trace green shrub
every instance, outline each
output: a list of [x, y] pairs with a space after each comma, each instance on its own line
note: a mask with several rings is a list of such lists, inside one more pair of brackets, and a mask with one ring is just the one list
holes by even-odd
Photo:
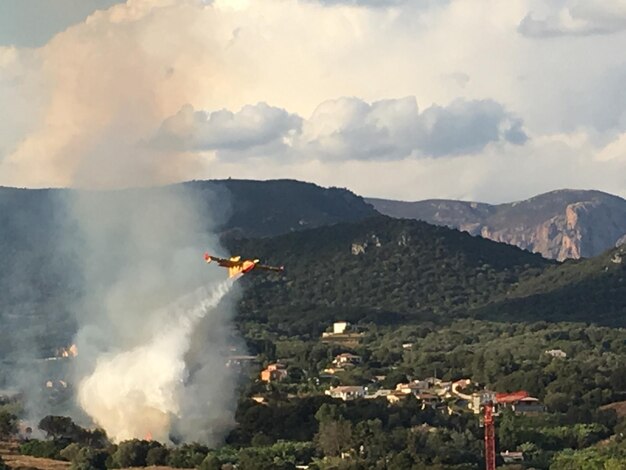
[[31, 440], [21, 445], [19, 450], [21, 454], [36, 457], [55, 459], [61, 459], [60, 451], [66, 447], [68, 443], [54, 440], [47, 441], [37, 440]]
[[221, 470], [222, 464], [220, 460], [213, 454], [208, 454], [199, 466], [199, 470]]
[[146, 456], [146, 462], [147, 466], [161, 466], [166, 464], [169, 454], [169, 450], [162, 446], [154, 447], [149, 450]]

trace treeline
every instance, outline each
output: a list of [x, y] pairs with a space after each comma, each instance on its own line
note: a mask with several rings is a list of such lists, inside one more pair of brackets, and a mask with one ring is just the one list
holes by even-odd
[[[32, 440], [22, 444], [20, 450], [23, 454], [69, 461], [72, 469], [107, 469], [164, 465], [177, 468], [263, 470], [293, 470], [298, 465], [308, 465], [312, 470], [350, 469], [423, 470], [428, 469], [451, 470], [477, 470], [484, 467], [482, 432], [476, 416], [469, 414], [445, 414], [431, 408], [423, 408], [419, 400], [409, 397], [402, 404], [391, 407], [383, 400], [359, 400], [348, 403], [327, 399], [313, 413], [314, 426], [307, 429], [306, 434], [294, 434], [291, 439], [283, 439], [287, 434], [300, 429], [296, 420], [308, 418], [313, 409], [306, 399], [293, 399], [289, 410], [293, 415], [292, 421], [286, 423], [280, 400], [263, 405], [248, 401], [241, 409], [239, 430], [231, 435], [226, 446], [215, 449], [196, 443], [172, 447], [153, 441], [135, 439], [114, 444], [102, 439], [101, 431], [86, 431], [74, 426], [74, 441], [68, 444], [67, 417], [46, 417], [47, 422], [61, 424], [60, 429], [53, 429], [46, 441]], [[505, 411], [498, 419], [498, 447], [524, 451], [526, 466], [542, 469], [584, 468], [564, 465], [594, 455], [595, 461], [626, 463], [622, 441], [614, 438], [610, 447], [617, 450], [612, 453], [597, 445], [615, 431], [602, 424], [564, 425], [562, 417], [548, 415], [533, 417], [518, 416]], [[274, 427], [267, 428], [267, 421], [277, 417]], [[84, 439], [94, 432], [98, 439]], [[297, 442], [293, 437], [305, 439]]]

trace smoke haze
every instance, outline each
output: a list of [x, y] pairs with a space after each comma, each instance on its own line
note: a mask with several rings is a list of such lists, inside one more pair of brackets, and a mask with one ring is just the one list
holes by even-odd
[[75, 309], [78, 331], [76, 338], [79, 354], [76, 360], [76, 380], [79, 406], [115, 441], [150, 436], [167, 443], [173, 431], [181, 439], [217, 444], [232, 421], [235, 374], [225, 366], [228, 350], [240, 343], [229, 324], [234, 305], [224, 298], [233, 284], [223, 281], [223, 273], [207, 270], [201, 255], [204, 250], [220, 251], [216, 238], [210, 235], [211, 223], [201, 209], [201, 201], [182, 186], [147, 190], [99, 191], [78, 191], [69, 202], [78, 230], [78, 242], [74, 247], [82, 263], [82, 296]]
[[[224, 295], [231, 289], [222, 282], [224, 273], [207, 269], [201, 254], [207, 250], [224, 254], [215, 235], [215, 219], [206, 209], [207, 192], [193, 192], [184, 186], [152, 188], [156, 185], [193, 178], [200, 167], [201, 157], [149, 144], [165, 117], [175, 114], [184, 104], [212, 96], [220, 83], [197, 69], [217, 63], [207, 52], [216, 40], [206, 36], [205, 28], [179, 28], [172, 32], [172, 14], [177, 24], [198, 25], [197, 13], [213, 24], [218, 10], [195, 0], [131, 0], [126, 4], [93, 14], [88, 20], [58, 35], [41, 49], [18, 51], [0, 48], [0, 64], [14, 61], [39, 68], [42, 82], [32, 83], [24, 105], [41, 110], [30, 125], [30, 137], [16, 140], [0, 153], [0, 180], [12, 185], [74, 187], [50, 209], [65, 215], [53, 232], [48, 232], [50, 258], [63, 253], [64, 263], [54, 263], [46, 279], [70, 286], [62, 308], [44, 298], [40, 304], [53, 311], [69, 310], [74, 321], [64, 324], [67, 337], [74, 333], [79, 355], [71, 361], [81, 409], [115, 439], [142, 438], [148, 433], [166, 441], [172, 432], [181, 437], [216, 444], [232, 422], [234, 373], [226, 367], [226, 352], [241, 345], [230, 325], [236, 297]], [[49, 372], [31, 369], [12, 380], [28, 391], [32, 420], [52, 410], [38, 393]], [[47, 325], [32, 326], [15, 311], [21, 327], [29, 328], [23, 354], [17, 354], [19, 360], [41, 358], [36, 344], [48, 335]], [[46, 286], [32, 279], [19, 284], [32, 286], [32, 293], [19, 294], [24, 309]], [[26, 265], [29, 246], [25, 246], [23, 258], [6, 264], [36, 273], [38, 260]], [[137, 21], [150, 23], [148, 29], [135, 37]], [[25, 233], [38, 233], [36, 216]], [[65, 408], [64, 412], [80, 418], [78, 411]], [[103, 37], [99, 36], [103, 26], [113, 28]], [[54, 326], [57, 314], [46, 315]], [[218, 201], [220, 212], [229, 201]]]

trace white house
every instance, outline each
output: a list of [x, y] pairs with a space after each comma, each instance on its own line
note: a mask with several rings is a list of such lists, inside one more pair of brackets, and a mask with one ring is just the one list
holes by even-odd
[[334, 364], [338, 366], [347, 365], [353, 365], [360, 364], [362, 360], [360, 356], [349, 353], [343, 353], [338, 355], [337, 355], [333, 361], [333, 365]]
[[558, 358], [565, 358], [568, 356], [567, 355], [563, 350], [559, 349], [553, 349], [551, 350], [546, 350], [545, 353], [546, 354], [553, 357]]
[[333, 333], [336, 334], [341, 334], [345, 333], [345, 332], [349, 326], [349, 322], [343, 321], [339, 322], [335, 322], [333, 325]]
[[325, 391], [325, 394], [330, 396], [333, 398], [337, 398], [346, 401], [363, 398], [365, 394], [364, 387], [360, 386], [338, 386]]

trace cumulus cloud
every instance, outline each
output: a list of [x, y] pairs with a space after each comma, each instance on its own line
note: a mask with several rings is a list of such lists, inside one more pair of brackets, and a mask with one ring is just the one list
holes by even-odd
[[[287, 158], [298, 159], [313, 158], [323, 160], [396, 160], [404, 158], [429, 156], [440, 157], [476, 153], [492, 142], [505, 142], [522, 145], [527, 139], [521, 120], [505, 110], [502, 105], [492, 100], [471, 101], [457, 100], [447, 106], [432, 106], [420, 113], [415, 97], [382, 100], [370, 103], [351, 96], [327, 101], [319, 105], [308, 120], [263, 103], [254, 106], [247, 106], [235, 113], [225, 110], [213, 112], [195, 111], [189, 106], [185, 106], [174, 116], [165, 120], [155, 141], [158, 146], [168, 143], [195, 150], [216, 150], [219, 157], [264, 156], [278, 160]], [[259, 147], [265, 150], [265, 154], [259, 151]]]
[[[13, 152], [23, 137], [34, 131], [41, 125], [42, 111], [40, 104], [48, 95], [42, 76], [30, 72], [41, 67], [41, 56], [34, 50], [20, 50], [14, 47], [0, 47], [0, 99], [4, 112], [4, 117], [0, 131], [0, 164], [3, 157]], [[16, 94], [16, 88], [21, 92]]]
[[521, 121], [513, 117], [498, 103], [491, 100], [475, 101], [457, 100], [447, 106], [432, 106], [419, 113], [417, 102], [413, 96], [402, 99], [388, 99], [369, 104], [355, 98], [344, 98], [322, 103], [304, 125], [301, 146], [317, 155], [332, 159], [348, 160], [397, 159], [413, 156], [445, 156], [474, 153], [482, 149], [490, 143], [502, 140], [521, 144], [527, 139], [521, 127]]
[[239, 111], [234, 113], [225, 109], [213, 112], [197, 111], [190, 105], [186, 105], [175, 115], [165, 120], [154, 142], [158, 146], [163, 145], [196, 150], [220, 150], [247, 151], [281, 141], [289, 135], [299, 131], [301, 126], [301, 118], [282, 109], [270, 106], [265, 103], [260, 103], [256, 105], [246, 105]]
[[309, 180], [313, 174], [317, 184], [347, 187], [360, 194], [375, 197], [415, 200], [434, 198], [450, 198], [498, 203], [524, 199], [540, 193], [560, 188], [599, 189], [624, 196], [626, 185], [626, 147], [623, 140], [608, 148], [605, 161], [598, 159], [598, 148], [585, 132], [534, 137], [522, 146], [508, 144], [488, 147], [478, 155], [462, 155], [455, 158], [439, 158], [405, 159], [397, 161], [381, 160], [316, 161], [310, 160], [279, 163], [269, 160], [262, 165], [250, 166], [224, 161], [217, 162], [211, 167], [215, 177], [225, 177], [236, 173], [239, 177], [261, 179], [286, 177]]
[[603, 35], [616, 33], [626, 30], [626, 0], [617, 0], [609, 2], [599, 0], [568, 0], [565, 5], [551, 11], [543, 17], [537, 17], [530, 11], [520, 22], [518, 30], [524, 36], [539, 38], [547, 37]]
[[[0, 184], [34, 186], [131, 186], [196, 178], [239, 175], [248, 170], [242, 159], [265, 158], [275, 177], [300, 177], [343, 186], [350, 178], [334, 168], [341, 163], [366, 167], [389, 162], [388, 172], [404, 171], [405, 159], [428, 168], [481, 160], [487, 154], [500, 156], [537, 154], [537, 143], [547, 136], [585, 134], [596, 153], [624, 132], [624, 102], [621, 94], [622, 66], [616, 62], [616, 52], [626, 47], [626, 34], [580, 34], [600, 26], [609, 32], [621, 28], [623, 2], [515, 0], [386, 1], [350, 0], [131, 0], [94, 14], [61, 32], [39, 49], [0, 48], [0, 99], [7, 109], [0, 134]], [[536, 38], [556, 27], [562, 37], [557, 41], [544, 41], [541, 48], [520, 33], [520, 23], [531, 11], [531, 20], [548, 22], [534, 33]], [[484, 174], [478, 165], [469, 165], [465, 181], [479, 180]], [[584, 174], [596, 174], [595, 159], [588, 158]], [[455, 193], [458, 183], [442, 178], [442, 184]], [[566, 148], [570, 150], [582, 142], [575, 139]], [[558, 157], [547, 152], [542, 157], [556, 161]], [[552, 174], [557, 187], [559, 174]], [[316, 169], [302, 174], [301, 168]]]
[[471, 101], [457, 100], [447, 107], [434, 106], [424, 111], [422, 120], [426, 123], [427, 133], [424, 148], [426, 153], [436, 156], [452, 154], [466, 154], [481, 151], [489, 142], [505, 141], [515, 144], [522, 144], [526, 142], [527, 136], [522, 127], [521, 119], [514, 117], [504, 109], [502, 105], [492, 100]]

